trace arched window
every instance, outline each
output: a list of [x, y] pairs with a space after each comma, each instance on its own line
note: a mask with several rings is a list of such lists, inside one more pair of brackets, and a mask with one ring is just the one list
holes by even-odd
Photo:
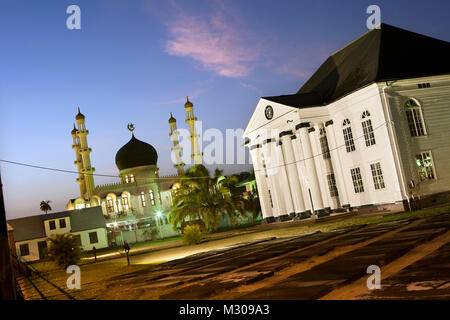
[[154, 194], [153, 190], [151, 190], [149, 191], [151, 203], [152, 207], [153, 206], [155, 205], [155, 201]]
[[130, 177], [130, 181], [131, 183], [135, 182], [135, 178], [133, 174], [131, 174]]
[[123, 196], [122, 194], [122, 203], [123, 209], [124, 211], [128, 211], [129, 209], [129, 200], [128, 196], [124, 194]]
[[418, 136], [425, 136], [426, 134], [425, 128], [424, 124], [420, 105], [414, 99], [410, 99], [405, 102], [404, 106], [407, 118], [409, 128], [411, 136], [415, 137]]
[[346, 148], [347, 152], [350, 152], [355, 151], [355, 146], [352, 131], [349, 119], [345, 119], [343, 122], [342, 127], [343, 125], [343, 134]]
[[109, 213], [111, 213], [115, 211], [113, 198], [108, 196], [106, 199], [107, 211]]
[[372, 124], [369, 111], [365, 110], [367, 111], [364, 111], [361, 117], [363, 121], [362, 120], [363, 135], [364, 133], [365, 142], [367, 147], [374, 145], [376, 143]]
[[129, 183], [129, 178], [127, 174], [124, 178], [124, 182], [127, 183]]
[[143, 192], [140, 193], [141, 202], [143, 207], [146, 207], [145, 193]]

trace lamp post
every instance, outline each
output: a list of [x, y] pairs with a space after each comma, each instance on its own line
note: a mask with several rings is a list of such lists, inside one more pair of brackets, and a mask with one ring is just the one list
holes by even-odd
[[15, 282], [11, 259], [9, 243], [4, 202], [1, 178], [1, 173], [0, 175], [0, 300], [15, 300], [16, 298]]

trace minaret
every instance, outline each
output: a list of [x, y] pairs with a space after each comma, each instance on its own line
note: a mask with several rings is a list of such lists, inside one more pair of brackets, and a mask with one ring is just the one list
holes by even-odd
[[[92, 149], [88, 147], [87, 136], [89, 133], [85, 126], [85, 116], [81, 113], [78, 107], [78, 113], [76, 116], [77, 127], [78, 126], [76, 135], [78, 139], [79, 145], [79, 154], [81, 155], [81, 159], [82, 165], [80, 173], [83, 177], [85, 183], [85, 193], [81, 195], [89, 200], [91, 199], [95, 187], [94, 182], [93, 172], [95, 171], [95, 168], [91, 167], [90, 154]], [[82, 190], [80, 186], [80, 191]]]
[[71, 133], [71, 134], [73, 138], [73, 143], [72, 147], [75, 151], [76, 159], [73, 163], [77, 166], [78, 172], [78, 177], [76, 180], [79, 184], [81, 197], [84, 198], [84, 196], [86, 192], [86, 187], [84, 179], [84, 175], [82, 173], [83, 166], [82, 161], [82, 159], [80, 151], [81, 146], [80, 145], [80, 140], [78, 136], [77, 135], [78, 132], [74, 123], [74, 127]]
[[169, 136], [170, 136], [173, 143], [173, 148], [172, 146], [171, 150], [173, 153], [173, 158], [171, 158], [175, 160], [174, 168], [176, 168], [178, 176], [182, 176], [184, 173], [184, 168], [185, 164], [182, 162], [181, 158], [181, 154], [182, 148], [179, 144], [179, 133], [177, 129], [176, 120], [173, 116], [171, 112], [170, 114], [171, 116], [168, 121], [169, 122], [170, 130]]
[[194, 115], [193, 109], [193, 105], [189, 100], [187, 96], [187, 101], [184, 106], [186, 111], [187, 117], [185, 121], [189, 126], [191, 135], [190, 136], [191, 143], [192, 145], [192, 149], [193, 153], [191, 155], [194, 161], [194, 165], [202, 164], [202, 152], [200, 151], [198, 139], [200, 137], [196, 133], [195, 123], [197, 119]]

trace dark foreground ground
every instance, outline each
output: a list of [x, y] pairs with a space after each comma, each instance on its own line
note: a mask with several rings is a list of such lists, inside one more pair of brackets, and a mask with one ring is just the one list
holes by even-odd
[[[450, 299], [450, 213], [426, 218], [354, 227], [328, 232], [284, 238], [269, 238], [242, 244], [229, 248], [206, 252], [157, 265], [143, 265], [128, 267], [127, 272], [115, 273], [114, 265], [98, 264], [96, 268], [102, 268], [102, 274], [93, 278], [85, 277], [81, 290], [72, 293], [76, 299]], [[369, 290], [366, 283], [369, 276], [366, 271], [371, 264], [381, 267], [381, 289]], [[25, 281], [22, 285], [26, 297], [30, 299], [40, 298]], [[49, 296], [54, 299], [64, 299], [63, 295], [56, 291]], [[53, 280], [63, 286], [66, 278], [62, 277]]]

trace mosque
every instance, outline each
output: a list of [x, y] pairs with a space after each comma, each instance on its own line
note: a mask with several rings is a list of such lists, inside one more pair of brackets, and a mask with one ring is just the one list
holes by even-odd
[[[116, 152], [115, 162], [120, 174], [120, 183], [95, 186], [94, 177], [95, 168], [91, 165], [90, 154], [92, 150], [88, 145], [87, 137], [89, 133], [85, 124], [86, 117], [79, 110], [75, 118], [76, 124], [71, 132], [73, 143], [72, 147], [75, 152], [75, 163], [78, 173], [77, 181], [80, 189], [80, 196], [70, 200], [67, 205], [67, 210], [83, 209], [93, 207], [101, 207], [108, 228], [118, 228], [123, 231], [132, 231], [143, 227], [158, 226], [165, 236], [170, 236], [175, 232], [167, 220], [167, 212], [172, 208], [172, 192], [180, 176], [184, 173], [185, 165], [182, 161], [182, 148], [179, 142], [179, 133], [176, 119], [171, 115], [169, 121], [170, 131], [169, 135], [173, 144], [171, 150], [177, 175], [163, 177], [159, 175], [158, 160], [158, 153], [152, 145], [136, 138], [133, 132], [135, 128], [133, 124], [129, 124], [128, 129], [132, 132], [130, 141]], [[199, 136], [196, 131], [196, 123], [197, 119], [194, 114], [194, 107], [188, 97], [184, 106], [187, 117], [185, 121], [189, 125], [192, 148], [191, 156], [195, 165], [202, 164], [202, 154], [199, 147]]]

